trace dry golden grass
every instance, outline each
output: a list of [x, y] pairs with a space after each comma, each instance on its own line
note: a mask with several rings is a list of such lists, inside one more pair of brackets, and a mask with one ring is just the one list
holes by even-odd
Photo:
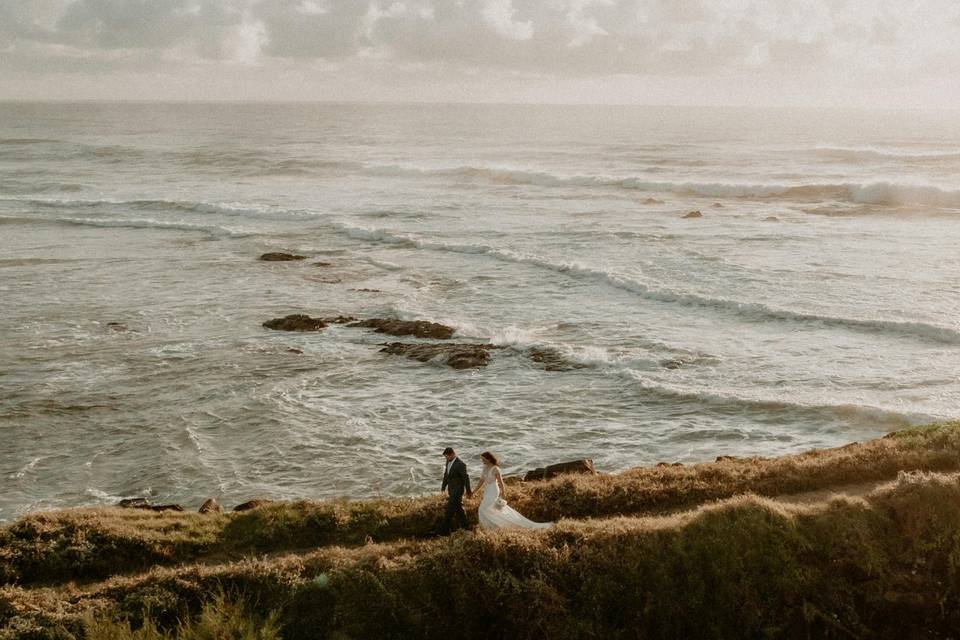
[[[949, 637], [960, 632], [960, 490], [956, 476], [923, 472], [960, 470], [960, 423], [903, 432], [867, 443], [769, 460], [745, 459], [693, 466], [637, 469], [615, 476], [571, 477], [510, 487], [512, 504], [536, 518], [561, 520], [550, 532], [460, 533], [442, 540], [424, 537], [441, 511], [440, 497], [409, 500], [278, 504], [246, 513], [213, 516], [108, 510], [74, 510], [29, 516], [0, 532], [1, 574], [12, 584], [0, 590], [0, 637], [85, 637], [93, 623], [83, 617], [90, 608], [122, 623], [103, 627], [120, 639], [128, 622], [137, 628], [149, 613], [161, 629], [171, 629], [198, 614], [215, 593], [260, 615], [275, 613], [285, 638], [447, 637], [451, 627], [463, 638], [496, 636], [570, 638], [593, 637]], [[873, 494], [799, 506], [769, 499], [789, 494], [838, 488], [871, 480], [896, 480]]]

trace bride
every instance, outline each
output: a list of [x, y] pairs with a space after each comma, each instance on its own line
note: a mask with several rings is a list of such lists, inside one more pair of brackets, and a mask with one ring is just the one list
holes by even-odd
[[529, 520], [513, 509], [508, 506], [504, 498], [505, 489], [498, 460], [495, 455], [489, 452], [484, 452], [480, 456], [484, 466], [480, 481], [473, 493], [479, 492], [483, 488], [483, 496], [478, 511], [480, 525], [484, 529], [496, 529], [512, 527], [517, 527], [531, 529], [545, 529], [551, 527], [553, 523], [539, 523]]

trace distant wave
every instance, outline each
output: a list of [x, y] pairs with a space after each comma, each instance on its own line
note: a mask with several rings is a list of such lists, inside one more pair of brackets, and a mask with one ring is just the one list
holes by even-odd
[[742, 407], [767, 413], [771, 411], [791, 411], [805, 415], [812, 415], [886, 428], [900, 428], [933, 422], [938, 417], [920, 413], [902, 413], [868, 405], [846, 404], [812, 404], [790, 401], [778, 398], [745, 397], [715, 391], [686, 388], [655, 381], [634, 370], [624, 370], [626, 374], [644, 390], [668, 400], [688, 400], [700, 404], [714, 407], [721, 410], [725, 407]]
[[66, 217], [50, 218], [44, 218], [17, 216], [0, 216], [0, 220], [33, 224], [55, 224], [109, 228], [156, 229], [161, 229], [200, 232], [219, 237], [243, 238], [257, 235], [252, 232], [245, 232], [228, 229], [224, 227], [181, 222], [165, 221], [150, 219], [111, 219]]
[[0, 198], [0, 202], [17, 203], [43, 209], [89, 209], [105, 208], [112, 209], [123, 208], [141, 211], [196, 213], [246, 216], [262, 218], [296, 220], [318, 216], [316, 212], [305, 210], [278, 208], [267, 205], [222, 203], [156, 199], [136, 199], [132, 200], [102, 199], [14, 198]]
[[862, 160], [881, 159], [922, 162], [934, 162], [944, 160], [960, 160], [960, 151], [930, 151], [922, 152], [876, 147], [852, 147], [825, 145], [804, 149], [800, 151], [852, 162], [857, 162]]
[[334, 227], [352, 238], [436, 251], [485, 255], [506, 262], [531, 265], [576, 278], [600, 281], [610, 286], [630, 292], [645, 299], [719, 311], [737, 316], [747, 321], [784, 321], [864, 332], [911, 337], [937, 343], [960, 344], [960, 331], [945, 327], [920, 322], [838, 317], [780, 309], [761, 304], [684, 293], [654, 287], [621, 275], [587, 266], [577, 262], [556, 262], [535, 255], [522, 253], [481, 244], [462, 244], [431, 241], [380, 229], [368, 229], [334, 222]]
[[498, 184], [552, 187], [602, 187], [626, 189], [648, 192], [663, 192], [702, 197], [764, 199], [780, 198], [807, 201], [837, 200], [865, 204], [905, 205], [912, 204], [960, 208], [960, 190], [951, 190], [933, 186], [881, 182], [861, 184], [855, 183], [823, 183], [792, 185], [786, 184], [752, 184], [748, 183], [651, 181], [636, 177], [621, 177], [590, 175], [567, 176], [541, 171], [518, 170], [470, 166], [428, 169], [404, 165], [371, 165], [364, 171], [373, 175], [392, 176], [426, 176], [482, 179]]
[[15, 146], [39, 144], [54, 144], [62, 142], [62, 141], [54, 139], [38, 138], [0, 138], [0, 145], [8, 145]]

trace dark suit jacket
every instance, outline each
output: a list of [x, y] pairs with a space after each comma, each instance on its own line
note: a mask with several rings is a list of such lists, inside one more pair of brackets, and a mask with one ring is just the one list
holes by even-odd
[[447, 490], [450, 498], [461, 498], [465, 492], [470, 495], [471, 491], [470, 480], [467, 471], [466, 465], [457, 457], [444, 473], [441, 491]]

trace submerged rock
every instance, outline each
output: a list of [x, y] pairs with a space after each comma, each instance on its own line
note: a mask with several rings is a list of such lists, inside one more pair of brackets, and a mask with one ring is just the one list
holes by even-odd
[[683, 219], [687, 219], [704, 218], [703, 213], [698, 210], [694, 210], [682, 216]]
[[595, 474], [597, 473], [593, 466], [592, 460], [588, 459], [577, 460], [550, 465], [527, 472], [524, 476], [524, 481], [539, 480], [543, 480], [564, 474]]
[[312, 263], [312, 266], [325, 267], [329, 267], [333, 266], [333, 263], [324, 261], [320, 261], [318, 262]]
[[764, 217], [764, 221], [769, 222], [778, 222], [781, 220], [776, 216], [769, 216], [765, 218]]
[[292, 314], [281, 318], [274, 319], [264, 322], [262, 326], [274, 330], [306, 332], [311, 331], [319, 331], [326, 327], [324, 320], [317, 318], [313, 318], [304, 314]]
[[686, 363], [683, 359], [679, 358], [674, 358], [662, 361], [661, 361], [660, 365], [668, 369], [678, 369], [684, 366]]
[[641, 201], [642, 204], [651, 205], [660, 204], [664, 204], [664, 201], [651, 197], [647, 197]]
[[477, 368], [488, 365], [490, 351], [501, 347], [483, 344], [416, 344], [395, 342], [384, 345], [381, 352], [397, 355], [402, 355], [421, 362], [426, 362], [436, 359], [455, 369]]
[[445, 339], [452, 337], [455, 329], [441, 324], [427, 321], [407, 321], [395, 319], [388, 319], [375, 318], [351, 323], [349, 327], [373, 328], [379, 333], [383, 333], [395, 336], [412, 336], [420, 338]]
[[210, 498], [203, 503], [199, 509], [199, 513], [203, 514], [214, 513], [219, 513], [223, 512], [223, 510], [219, 503], [214, 499]]
[[712, 204], [713, 209], [714, 208], [724, 208], [724, 206], [723, 204], [719, 202], [716, 202]]
[[115, 331], [128, 331], [129, 327], [122, 323], [113, 321], [115, 322], [107, 322], [105, 326], [109, 329]]
[[270, 252], [262, 254], [259, 258], [260, 261], [297, 261], [306, 259], [306, 256], [282, 252]]
[[259, 499], [255, 499], [243, 503], [234, 507], [233, 512], [242, 512], [247, 511], [268, 505], [273, 503], [273, 500]]
[[346, 324], [358, 321], [358, 319], [352, 316], [344, 316], [340, 316], [332, 317], [326, 317], [321, 320], [328, 324]]
[[533, 347], [527, 353], [528, 358], [532, 361], [544, 365], [545, 371], [569, 371], [577, 369], [587, 368], [588, 365], [571, 362], [565, 359], [558, 350], [548, 347]]

